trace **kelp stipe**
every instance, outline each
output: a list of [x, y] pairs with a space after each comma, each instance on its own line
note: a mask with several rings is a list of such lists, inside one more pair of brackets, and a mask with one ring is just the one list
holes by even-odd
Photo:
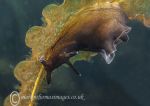
[[[72, 27], [76, 25], [81, 25], [81, 23], [78, 24], [78, 23], [81, 17], [82, 19], [82, 14], [85, 15], [89, 12], [89, 13], [93, 11], [94, 10], [100, 11], [102, 15], [100, 19], [106, 20], [103, 22], [99, 22], [103, 24], [107, 23], [107, 19], [111, 18], [111, 20], [109, 24], [117, 25], [119, 31], [127, 31], [124, 29], [128, 28], [122, 23], [124, 22], [119, 23], [118, 24], [118, 20], [125, 21], [124, 17], [125, 17], [120, 10], [123, 9], [129, 18], [130, 19], [137, 19], [141, 21], [147, 26], [149, 26], [149, 12], [150, 8], [149, 4], [149, 0], [65, 0], [63, 4], [59, 5], [52, 4], [47, 6], [42, 12], [43, 16], [43, 20], [44, 22], [43, 26], [35, 26], [29, 29], [29, 30], [26, 35], [26, 44], [32, 51], [31, 57], [19, 63], [16, 67], [14, 71], [14, 74], [18, 81], [20, 81], [21, 85], [19, 89], [19, 93], [20, 97], [29, 97], [29, 99], [21, 99], [19, 103], [19, 106], [31, 106], [36, 105], [36, 101], [34, 97], [39, 93], [43, 86], [42, 85], [43, 82], [47, 73], [46, 72], [44, 66], [39, 62], [39, 58], [44, 55], [45, 59], [50, 61], [54, 51], [52, 50], [57, 44], [65, 35], [66, 38], [66, 32], [69, 32]], [[75, 61], [84, 59], [85, 60], [90, 59], [88, 58], [95, 55], [98, 53], [85, 52], [84, 53], [80, 54], [81, 55], [76, 58], [74, 58]], [[5, 101], [5, 106], [11, 106], [10, 101], [9, 95]], [[106, 14], [102, 11], [111, 12], [113, 16]], [[105, 45], [110, 48], [112, 46], [110, 45]], [[114, 17], [117, 21], [112, 21], [113, 19]], [[121, 38], [126, 37], [124, 34]], [[91, 15], [90, 14], [89, 16], [85, 18], [91, 17]], [[142, 1], [144, 2], [139, 2]], [[106, 50], [105, 53], [106, 55]]]

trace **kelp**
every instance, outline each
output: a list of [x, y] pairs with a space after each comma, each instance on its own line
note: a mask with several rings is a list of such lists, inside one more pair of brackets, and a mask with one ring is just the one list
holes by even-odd
[[149, 6], [150, 0], [114, 0], [112, 1], [118, 2], [123, 9], [131, 20], [137, 20], [143, 22], [146, 27], [150, 27], [150, 4]]
[[[20, 63], [19, 62], [14, 71], [14, 74], [17, 79], [20, 83], [22, 85], [18, 88], [20, 97], [24, 96], [28, 96], [31, 98], [27, 99], [21, 99], [19, 103], [19, 106], [31, 106], [36, 105], [36, 101], [35, 97], [41, 90], [43, 86], [43, 82], [45, 81], [45, 77], [46, 73], [43, 65], [39, 62], [39, 58], [47, 53], [46, 58], [47, 59], [51, 56], [52, 52], [50, 48], [51, 48], [55, 45], [58, 40], [64, 36], [64, 30], [68, 30], [74, 23], [74, 17], [78, 17], [76, 15], [84, 10], [84, 12], [89, 11], [90, 11], [90, 7], [94, 8], [98, 7], [101, 9], [115, 6], [119, 8], [122, 8], [129, 18], [129, 19], [133, 20], [135, 19], [140, 21], [144, 23], [145, 26], [150, 27], [150, 0], [63, 0], [65, 1], [61, 4], [51, 4], [47, 6], [44, 8], [42, 13], [43, 17], [43, 25], [41, 26], [35, 26], [29, 29], [26, 35], [26, 40], [25, 38], [26, 45], [30, 48], [32, 52], [30, 57]], [[71, 59], [73, 64], [76, 61], [85, 60], [89, 60], [91, 57], [96, 55], [96, 53], [86, 52], [81, 51], [78, 56], [76, 56]], [[11, 105], [9, 101], [10, 101], [8, 96], [5, 101], [5, 106], [9, 106]]]

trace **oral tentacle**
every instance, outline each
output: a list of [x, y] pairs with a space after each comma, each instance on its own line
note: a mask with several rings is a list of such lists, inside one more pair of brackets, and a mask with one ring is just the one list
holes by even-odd
[[113, 61], [115, 57], [115, 52], [117, 51], [112, 51], [111, 53], [107, 54], [105, 50], [103, 49], [100, 53], [102, 57], [103, 57], [107, 64], [113, 63], [111, 62]]
[[123, 26], [123, 30], [119, 37], [116, 39], [119, 39], [123, 41], [123, 42], [127, 42], [129, 39], [128, 33], [132, 30], [132, 28], [127, 26]]

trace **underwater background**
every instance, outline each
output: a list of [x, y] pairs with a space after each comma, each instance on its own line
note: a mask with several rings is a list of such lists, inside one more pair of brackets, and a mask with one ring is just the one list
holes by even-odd
[[[58, 100], [42, 100], [38, 101], [38, 106], [45, 106], [49, 105], [54, 106], [77, 106], [75, 105], [84, 106], [150, 106], [150, 29], [146, 28], [141, 22], [133, 21], [128, 24], [133, 28], [131, 33], [129, 34], [130, 38], [129, 42], [120, 46], [119, 47], [117, 52], [116, 57], [112, 64], [107, 65], [103, 59], [99, 56], [92, 58], [91, 62], [80, 61], [75, 63], [74, 66], [82, 73], [82, 77], [76, 76], [69, 68], [65, 67], [61, 67], [54, 72], [52, 78], [52, 82], [47, 91], [42, 95], [81, 95], [83, 94], [85, 98], [85, 101], [79, 100], [64, 100], [66, 101]], [[4, 0], [0, 0], [0, 106], [2, 106], [5, 98], [13, 91], [18, 88], [19, 83], [16, 79], [13, 74], [13, 70], [17, 63], [23, 60], [30, 55], [30, 49], [26, 47], [25, 42], [25, 35], [28, 29], [33, 26], [38, 25], [42, 25], [41, 15], [43, 8], [47, 5], [51, 3], [62, 3], [63, 0]]]

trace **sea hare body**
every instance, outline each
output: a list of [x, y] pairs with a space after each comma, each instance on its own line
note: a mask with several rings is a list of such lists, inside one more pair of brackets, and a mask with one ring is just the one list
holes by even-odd
[[126, 35], [130, 32], [131, 28], [125, 25], [127, 24], [128, 19], [126, 15], [122, 10], [115, 7], [111, 8], [106, 8], [102, 9], [97, 7], [98, 8], [93, 7], [95, 8], [91, 8], [87, 11], [88, 10], [83, 10], [78, 13], [73, 17], [70, 20], [70, 27], [66, 26], [62, 31], [63, 33], [62, 38], [60, 38], [52, 48], [50, 48], [52, 52], [45, 65], [47, 69], [47, 72], [51, 71], [63, 64], [68, 62], [70, 57], [76, 55], [76, 52], [81, 51], [90, 51], [94, 52], [101, 53], [104, 58], [108, 64], [110, 64], [114, 58], [117, 44], [121, 41], [128, 41], [128, 35]]

